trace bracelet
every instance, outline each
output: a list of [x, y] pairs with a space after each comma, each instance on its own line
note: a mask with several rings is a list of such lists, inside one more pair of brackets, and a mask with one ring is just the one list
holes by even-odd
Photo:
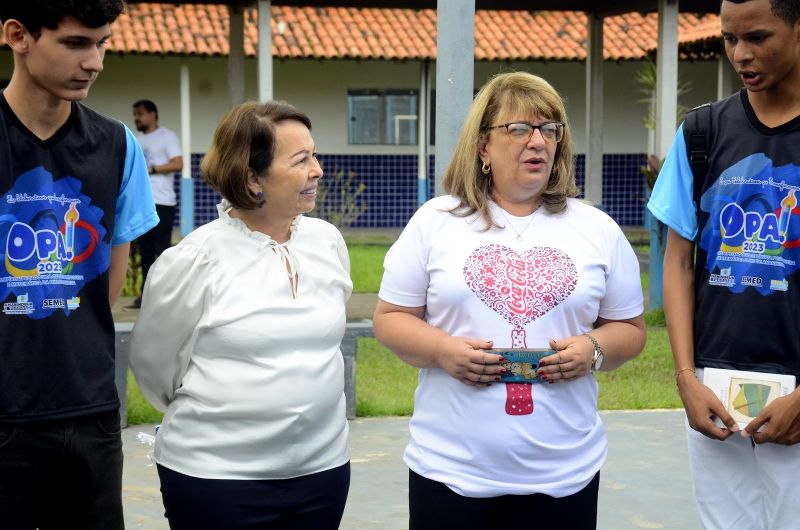
[[590, 372], [594, 372], [600, 370], [604, 358], [604, 354], [602, 349], [599, 343], [596, 338], [588, 333], [584, 333], [583, 336], [587, 337], [591, 342], [594, 349], [593, 354], [591, 360]]
[[602, 349], [598, 341], [593, 336], [588, 333], [584, 333], [583, 336], [587, 337], [592, 343], [595, 350], [600, 351], [602, 354]]
[[676, 384], [677, 384], [680, 374], [686, 371], [691, 371], [695, 376], [696, 378], [696, 369], [693, 367], [687, 367], [679, 369], [675, 372], [675, 376]]

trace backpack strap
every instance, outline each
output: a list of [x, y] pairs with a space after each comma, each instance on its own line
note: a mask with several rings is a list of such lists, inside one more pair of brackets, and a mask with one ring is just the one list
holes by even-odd
[[693, 196], [698, 209], [703, 186], [709, 170], [709, 164], [708, 157], [711, 146], [712, 128], [711, 103], [706, 103], [687, 112], [684, 122], [684, 138], [686, 142], [689, 161], [693, 175]]

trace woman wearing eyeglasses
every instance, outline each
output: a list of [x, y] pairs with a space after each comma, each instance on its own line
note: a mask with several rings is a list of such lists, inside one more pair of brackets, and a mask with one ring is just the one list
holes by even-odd
[[404, 361], [420, 369], [409, 441], [404, 457], [409, 469], [410, 530], [514, 529], [535, 526], [586, 530], [596, 526], [599, 473], [607, 452], [606, 436], [597, 409], [598, 386], [592, 372], [617, 368], [640, 353], [645, 343], [642, 293], [637, 259], [618, 225], [602, 211], [573, 198], [577, 193], [570, 131], [562, 99], [544, 79], [520, 72], [495, 76], [478, 93], [468, 113], [456, 150], [443, 179], [448, 195], [431, 200], [418, 210], [388, 253], [374, 321], [375, 335]]

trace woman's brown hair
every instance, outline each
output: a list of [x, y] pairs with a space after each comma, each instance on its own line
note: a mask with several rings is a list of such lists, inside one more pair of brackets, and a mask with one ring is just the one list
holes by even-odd
[[215, 131], [212, 143], [201, 164], [200, 171], [207, 183], [234, 207], [240, 209], [254, 209], [260, 206], [261, 201], [250, 193], [247, 186], [249, 170], [258, 175], [264, 174], [272, 163], [276, 147], [275, 128], [278, 123], [288, 120], [294, 120], [302, 123], [311, 131], [311, 123], [309, 118], [293, 106], [283, 101], [272, 101], [264, 103], [252, 102], [243, 103], [231, 109], [223, 118]]

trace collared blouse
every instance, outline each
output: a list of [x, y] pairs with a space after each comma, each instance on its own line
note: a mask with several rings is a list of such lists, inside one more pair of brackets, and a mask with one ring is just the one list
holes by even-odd
[[150, 269], [143, 295], [143, 304], [131, 338], [131, 365], [145, 398], [166, 413], [156, 440], [154, 458], [159, 464], [186, 475], [217, 479], [279, 479], [301, 476], [338, 467], [348, 461], [343, 364], [340, 345], [345, 329], [345, 305], [352, 291], [347, 250], [340, 232], [327, 222], [299, 215], [292, 223], [290, 239], [281, 245], [263, 233], [250, 230], [241, 220], [228, 216], [229, 205], [224, 201], [218, 207], [220, 218], [192, 232], [177, 245], [165, 251]]

